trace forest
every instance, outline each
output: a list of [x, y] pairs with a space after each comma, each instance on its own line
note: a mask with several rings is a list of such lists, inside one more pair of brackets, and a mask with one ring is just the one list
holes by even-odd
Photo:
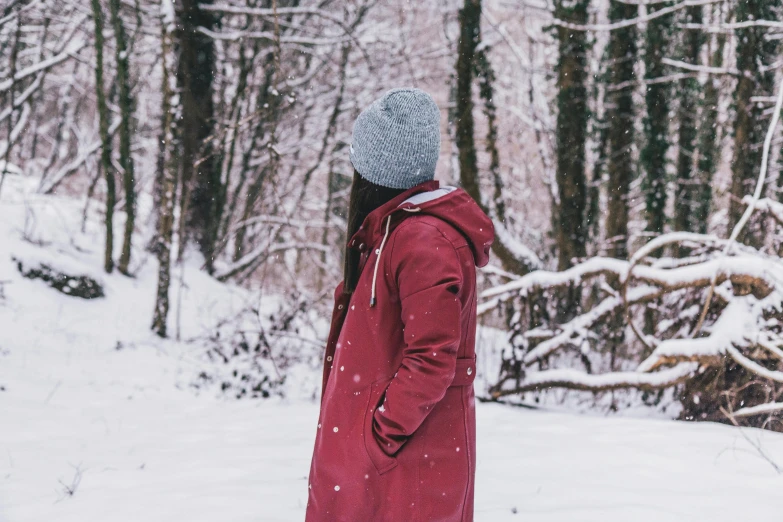
[[[0, 0], [0, 521], [290, 522], [303, 520], [308, 500], [308, 468], [319, 431], [325, 348], [344, 266], [354, 168], [350, 159], [353, 124], [364, 108], [394, 87], [416, 87], [431, 94], [440, 112], [441, 143], [435, 178], [491, 219], [495, 234], [488, 265], [476, 270], [477, 317], [475, 375], [475, 520], [482, 522], [599, 522], [772, 520], [783, 508], [783, 173], [783, 0]], [[367, 447], [356, 455], [359, 465], [374, 463]]]
[[463, 187], [495, 222], [492, 264], [480, 273], [480, 322], [503, 333], [503, 346], [486, 372], [486, 400], [526, 404], [578, 401], [609, 412], [635, 405], [679, 404], [678, 417], [783, 430], [783, 205], [777, 201], [783, 184], [783, 132], [778, 124], [783, 96], [783, 4], [778, 0], [474, 0], [435, 2], [360, 0], [4, 0], [0, 13], [0, 196], [12, 177], [34, 180], [36, 194], [78, 198], [84, 226], [89, 214], [100, 214], [102, 270], [132, 279], [149, 263], [157, 266], [149, 326], [158, 337], [180, 339], [184, 263], [194, 260], [211, 279], [245, 288], [281, 302], [266, 326], [222, 335], [214, 348], [226, 362], [250, 343], [258, 353], [242, 360], [253, 384], [239, 394], [259, 397], [284, 393], [286, 367], [300, 356], [296, 324], [313, 310], [328, 313], [333, 289], [341, 277], [347, 201], [353, 171], [347, 156], [352, 124], [361, 109], [389, 88], [410, 84], [431, 92], [441, 108], [444, 139], [437, 174], [442, 183]]

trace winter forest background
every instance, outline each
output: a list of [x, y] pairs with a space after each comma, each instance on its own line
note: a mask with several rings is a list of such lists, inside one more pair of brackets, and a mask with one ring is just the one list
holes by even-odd
[[[252, 430], [301, 415], [298, 438], [265, 439], [264, 448], [302, 461], [289, 483], [254, 485], [289, 506], [265, 518], [250, 504], [246, 520], [297, 520], [317, 412], [322, 350], [335, 286], [341, 278], [347, 202], [353, 170], [348, 159], [352, 122], [363, 108], [388, 89], [409, 84], [431, 92], [442, 110], [442, 144], [437, 179], [464, 188], [493, 219], [497, 235], [490, 266], [480, 271], [478, 396], [484, 401], [485, 432], [502, 447], [532, 446], [551, 436], [546, 419], [525, 417], [529, 408], [606, 415], [605, 424], [564, 414], [556, 423], [620, 439], [632, 432], [638, 445], [614, 458], [633, 459], [640, 449], [664, 446], [671, 429], [682, 459], [705, 450], [706, 471], [726, 436], [747, 446], [754, 478], [773, 469], [777, 473], [745, 489], [760, 517], [782, 507], [774, 492], [759, 501], [751, 496], [780, 485], [783, 445], [779, 436], [744, 427], [783, 431], [783, 189], [783, 127], [778, 124], [783, 96], [783, 1], [774, 0], [0, 0], [0, 410], [14, 425], [0, 440], [23, 455], [0, 466], [0, 521], [40, 520], [98, 517], [100, 502], [75, 503], [90, 467], [41, 457], [37, 445], [59, 430], [70, 433], [50, 450], [67, 453], [65, 440], [93, 440], [78, 415], [109, 415], [119, 399], [147, 397], [149, 406], [115, 411], [125, 419], [148, 416], [150, 431], [179, 440], [167, 402], [177, 403], [178, 416], [219, 400], [203, 426], [189, 414], [180, 419], [191, 435], [212, 434], [221, 462], [237, 457], [217, 425]], [[686, 444], [691, 428], [669, 422], [647, 431], [620, 416], [712, 421], [744, 428], [712, 428]], [[479, 487], [478, 520], [501, 520], [490, 505], [506, 515], [525, 513], [524, 501], [484, 500]], [[50, 472], [57, 508], [39, 499], [36, 484]], [[286, 474], [289, 466], [267, 455], [256, 464]], [[726, 520], [727, 507], [717, 502], [712, 520]], [[619, 520], [662, 520], [628, 511]], [[147, 395], [176, 388], [177, 398]], [[235, 449], [256, 445], [249, 433]], [[581, 454], [560, 456], [579, 467]], [[256, 414], [261, 424], [237, 424]]]

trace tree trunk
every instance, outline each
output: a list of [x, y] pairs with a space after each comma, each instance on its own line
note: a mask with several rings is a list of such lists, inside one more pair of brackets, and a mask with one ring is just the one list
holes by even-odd
[[[180, 221], [180, 236], [185, 239], [192, 232], [205, 259], [205, 267], [210, 274], [214, 271], [214, 254], [220, 220], [225, 203], [225, 189], [220, 178], [221, 159], [214, 149], [212, 138], [215, 130], [213, 92], [213, 79], [215, 68], [215, 52], [213, 39], [198, 31], [199, 26], [211, 30], [216, 24], [214, 14], [200, 9], [198, 0], [182, 0], [178, 13], [179, 57], [177, 75], [182, 107], [180, 119], [181, 138], [182, 188], [180, 203], [180, 214], [185, 217]], [[180, 239], [180, 256], [186, 242]], [[210, 4], [211, 0], [200, 2]]]
[[119, 163], [123, 170], [123, 180], [125, 195], [125, 206], [126, 218], [122, 250], [117, 270], [128, 276], [131, 257], [132, 238], [135, 222], [135, 198], [134, 167], [131, 155], [131, 122], [133, 110], [133, 102], [130, 90], [129, 65], [126, 36], [123, 22], [120, 15], [120, 0], [110, 0], [109, 4], [115, 36], [115, 40], [117, 71], [117, 80], [119, 87], [119, 102], [121, 117], [121, 122], [119, 130]]
[[606, 114], [599, 113], [598, 108], [605, 107], [606, 94], [605, 89], [609, 82], [609, 75], [605, 67], [600, 75], [594, 80], [592, 88], [592, 103], [596, 106], [594, 123], [589, 127], [589, 133], [594, 144], [596, 156], [592, 168], [590, 181], [587, 192], [587, 201], [585, 222], [586, 232], [588, 239], [586, 249], [589, 256], [603, 255], [602, 249], [601, 210], [601, 195], [604, 175], [606, 170], [608, 141], [608, 124], [606, 120]]
[[[695, 166], [695, 146], [697, 135], [696, 121], [700, 86], [696, 78], [686, 78], [679, 81], [680, 100], [678, 115], [679, 127], [678, 142], [677, 179], [675, 194], [675, 208], [674, 231], [694, 231], [697, 225], [695, 221], [693, 212], [695, 204], [694, 195], [694, 181], [693, 170]], [[702, 32], [694, 30], [684, 30], [683, 52], [686, 62], [698, 65], [702, 41]], [[702, 22], [702, 6], [688, 7], [686, 13], [686, 22], [698, 24]]]
[[[564, 270], [572, 266], [574, 261], [586, 255], [586, 203], [585, 150], [588, 115], [586, 82], [587, 72], [587, 61], [586, 57], [587, 33], [558, 27], [559, 57], [557, 68], [557, 100], [558, 110], [556, 136], [557, 158], [556, 177], [561, 205], [558, 214], [555, 218], [558, 253], [558, 270]], [[577, 24], [586, 24], [589, 0], [580, 0], [569, 3], [557, 0], [555, 4], [555, 18]]]
[[[671, 89], [668, 82], [648, 84], [645, 91], [646, 113], [644, 120], [645, 144], [640, 156], [640, 162], [644, 172], [643, 186], [646, 208], [646, 230], [655, 236], [663, 234], [666, 218], [667, 152], [669, 148], [669, 100]], [[672, 19], [671, 14], [649, 21], [646, 31], [645, 65], [646, 69], [645, 80], [653, 80], [666, 76], [666, 68], [662, 62], [668, 53]], [[651, 14], [665, 7], [669, 7], [669, 3], [650, 5], [648, 9]]]
[[[174, 109], [172, 102], [175, 87], [169, 72], [170, 65], [173, 61], [171, 50], [171, 30], [173, 26], [173, 12], [165, 10], [161, 18], [162, 32], [161, 36], [162, 98], [162, 124], [158, 160], [158, 169], [155, 186], [155, 199], [157, 215], [157, 231], [155, 249], [159, 264], [156, 299], [151, 329], [160, 337], [167, 338], [167, 320], [170, 306], [169, 291], [171, 276], [171, 258], [174, 223], [174, 212], [177, 187], [177, 152], [174, 123]], [[163, 2], [170, 2], [174, 0], [163, 0]]]
[[[10, 114], [8, 115], [7, 134], [2, 168], [0, 171], [0, 193], [4, 183], [10, 161], [11, 152], [14, 144], [14, 130], [15, 126], [13, 117], [15, 102], [16, 82], [15, 77], [17, 69], [18, 54], [20, 47], [21, 29], [22, 23], [21, 18], [21, 14], [17, 11], [17, 20], [15, 21], [14, 40], [11, 48], [9, 69], [8, 73], [11, 83], [9, 90], [9, 102]], [[6, 11], [10, 13], [11, 7], [9, 6]]]
[[[718, 77], [710, 75], [705, 83], [702, 113], [700, 118], [698, 143], [699, 156], [695, 184], [693, 217], [694, 221], [694, 230], [699, 233], [706, 233], [712, 202], [712, 179], [720, 161], [718, 122], [718, 110], [720, 81]], [[720, 68], [723, 64], [723, 55], [726, 38], [726, 34], [719, 34], [716, 38], [716, 48], [711, 52], [710, 66]]]
[[[606, 96], [606, 121], [609, 126], [607, 138], [608, 208], [606, 222], [607, 254], [616, 258], [627, 258], [628, 251], [629, 192], [634, 170], [632, 152], [635, 134], [634, 129], [634, 103], [633, 99], [634, 69], [637, 49], [635, 26], [630, 26], [615, 30], [610, 33], [608, 48], [610, 90]], [[637, 14], [637, 6], [612, 1], [608, 10], [611, 23], [634, 18]]]
[[99, 117], [99, 133], [102, 144], [100, 164], [106, 180], [105, 246], [104, 255], [104, 268], [107, 273], [111, 273], [114, 267], [113, 256], [113, 215], [116, 198], [115, 176], [111, 161], [112, 142], [109, 133], [109, 116], [104, 89], [103, 72], [104, 61], [103, 57], [104, 41], [103, 37], [104, 21], [100, 0], [91, 0], [95, 30], [96, 68], [95, 73], [97, 106]]
[[[460, 33], [457, 52], [458, 56], [456, 67], [456, 97], [455, 130], [460, 172], [460, 183], [463, 189], [479, 204], [483, 211], [495, 220], [496, 229], [502, 229], [503, 222], [497, 222], [495, 209], [490, 209], [484, 203], [480, 189], [476, 149], [474, 135], [473, 102], [472, 91], [474, 72], [476, 68], [476, 50], [481, 38], [480, 26], [481, 16], [481, 0], [464, 0], [464, 7], [459, 11]], [[532, 260], [517, 252], [499, 235], [497, 235], [491, 249], [500, 260], [506, 270], [520, 275], [524, 275], [537, 267]]]
[[457, 49], [458, 57], [456, 66], [457, 72], [457, 94], [456, 137], [460, 169], [460, 181], [463, 188], [477, 201], [481, 204], [480, 187], [478, 181], [478, 175], [477, 156], [474, 139], [474, 129], [472, 89], [475, 51], [480, 38], [481, 0], [464, 0], [464, 7], [459, 11], [460, 29], [460, 36]]

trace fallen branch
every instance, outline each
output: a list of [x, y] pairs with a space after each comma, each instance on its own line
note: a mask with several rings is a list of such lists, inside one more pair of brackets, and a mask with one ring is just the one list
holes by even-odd
[[767, 341], [759, 339], [755, 342], [758, 346], [773, 354], [776, 358], [783, 360], [783, 350]]
[[726, 350], [727, 354], [731, 356], [735, 361], [746, 369], [758, 375], [759, 376], [776, 382], [783, 383], [783, 372], [771, 370], [764, 367], [740, 353], [735, 347], [729, 346]]
[[[773, 263], [760, 261], [758, 257], [742, 255], [722, 260], [716, 259], [694, 265], [665, 269], [646, 266], [640, 266], [631, 274], [631, 278], [660, 288], [669, 292], [686, 288], [701, 288], [709, 285], [714, 276], [719, 283], [728, 280], [737, 285], [751, 285], [754, 295], [767, 296], [778, 281], [772, 276], [775, 272], [783, 281], [783, 268]], [[525, 296], [544, 289], [552, 290], [583, 282], [588, 279], [603, 275], [625, 280], [628, 276], [629, 269], [634, 260], [630, 262], [608, 258], [592, 258], [563, 272], [536, 271], [504, 284], [488, 289], [480, 294], [481, 299], [493, 299], [491, 307], [483, 303], [480, 309], [484, 312], [516, 296]], [[708, 238], [718, 244], [718, 239], [694, 234], [686, 234], [690, 236]]]
[[[613, 296], [605, 299], [598, 305], [584, 314], [578, 316], [571, 321], [563, 325], [561, 331], [548, 340], [542, 342], [524, 356], [523, 362], [529, 366], [547, 357], [564, 346], [581, 344], [584, 334], [596, 323], [622, 306], [621, 297]], [[649, 287], [635, 290], [629, 299], [637, 303], [650, 301], [658, 298], [662, 295], [661, 291]]]
[[736, 410], [733, 414], [734, 417], [748, 417], [763, 414], [769, 414], [783, 411], [783, 403], [768, 403], [755, 406], [743, 408]]
[[630, 372], [617, 372], [594, 375], [570, 369], [559, 369], [528, 373], [522, 383], [512, 389], [496, 391], [492, 393], [493, 397], [498, 397], [555, 387], [575, 390], [595, 392], [603, 392], [627, 388], [634, 388], [647, 391], [651, 391], [670, 387], [685, 381], [695, 373], [699, 366], [695, 363], [683, 363], [671, 368], [652, 373]]

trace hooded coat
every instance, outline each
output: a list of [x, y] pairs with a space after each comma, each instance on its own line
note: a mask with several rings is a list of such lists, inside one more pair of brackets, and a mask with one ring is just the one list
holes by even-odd
[[476, 324], [476, 266], [486, 266], [494, 234], [492, 222], [464, 190], [451, 187], [439, 188], [438, 181], [428, 181], [412, 188], [371, 212], [347, 245], [361, 252], [357, 287], [352, 294], [343, 293], [343, 282], [337, 286], [324, 364], [321, 407], [310, 473], [306, 522], [435, 522], [472, 522], [475, 472], [475, 411], [473, 381], [476, 374], [475, 342]]

